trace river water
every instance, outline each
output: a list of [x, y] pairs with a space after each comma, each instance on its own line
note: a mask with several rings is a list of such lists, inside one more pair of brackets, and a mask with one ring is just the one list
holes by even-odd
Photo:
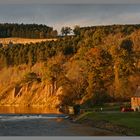
[[1, 106], [0, 109], [0, 136], [100, 136], [105, 135], [107, 136], [112, 135], [116, 135], [108, 131], [104, 130], [100, 130], [100, 129], [84, 125], [75, 123], [69, 120], [68, 116], [65, 114], [61, 114], [56, 110], [50, 110], [46, 108], [42, 107], [15, 107]]
[[54, 109], [56, 110], [49, 109], [46, 107], [33, 107], [19, 106], [0, 106], [0, 114], [50, 114], [51, 113], [60, 114], [58, 110]]

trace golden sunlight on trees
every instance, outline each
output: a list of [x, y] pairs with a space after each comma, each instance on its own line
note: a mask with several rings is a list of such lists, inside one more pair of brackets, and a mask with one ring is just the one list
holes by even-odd
[[[103, 96], [107, 95], [105, 87], [105, 83], [107, 82], [106, 76], [107, 76], [105, 72], [107, 69], [108, 71], [108, 67], [110, 63], [109, 61], [110, 57], [111, 56], [102, 49], [100, 48], [94, 48], [90, 49], [85, 55], [85, 58], [87, 65], [86, 67], [88, 72], [88, 76], [87, 79], [88, 83], [87, 92], [89, 96], [90, 97], [94, 97]], [[93, 101], [97, 102], [97, 99], [94, 98]], [[99, 102], [103, 102], [105, 101], [105, 97], [104, 100], [104, 101], [99, 100], [101, 101]], [[94, 96], [97, 94], [99, 94], [98, 96]], [[101, 91], [102, 93], [99, 92]]]
[[[40, 25], [41, 30], [33, 29], [33, 28], [28, 32], [29, 25], [25, 29], [29, 34], [24, 33], [22, 28], [19, 32], [16, 32], [19, 26], [15, 25], [6, 25], [5, 30], [12, 26], [12, 36], [31, 36], [32, 38], [57, 37], [56, 41], [45, 41], [36, 43], [24, 44], [14, 44], [10, 47], [11, 46], [0, 46], [0, 68], [1, 72], [0, 79], [0, 89], [4, 89], [7, 85], [14, 84], [19, 81], [22, 82], [22, 77], [26, 76], [25, 81], [37, 81], [38, 78], [40, 78], [40, 84], [35, 82], [38, 86], [48, 84], [51, 88], [51, 94], [48, 95], [57, 96], [57, 89], [63, 89], [63, 94], [59, 95], [59, 99], [61, 100], [62, 104], [68, 105], [72, 105], [78, 103], [83, 104], [90, 103], [90, 105], [101, 104], [105, 102], [118, 101], [128, 101], [135, 91], [136, 85], [140, 83], [140, 51], [139, 47], [140, 41], [140, 25], [119, 25], [103, 26], [83, 27], [75, 26], [73, 31], [74, 35], [69, 35], [71, 31], [70, 27], [63, 27], [62, 32], [63, 36], [57, 36], [57, 31], [54, 30], [45, 26]], [[1, 31], [5, 37], [10, 36], [10, 31], [6, 32]], [[37, 25], [33, 25], [30, 27], [37, 27]], [[25, 27], [22, 24], [21, 27]]]
[[61, 75], [65, 75], [64, 74], [63, 64], [65, 60], [65, 56], [63, 55], [61, 54], [63, 53], [59, 53], [59, 54], [54, 57], [51, 57], [53, 58], [49, 59], [47, 63], [45, 63], [45, 79], [46, 79], [52, 84], [53, 88], [53, 94], [55, 93], [58, 88], [57, 84], [58, 86], [59, 77], [60, 79]]
[[127, 77], [133, 73], [135, 72], [135, 68], [134, 63], [135, 63], [134, 58], [133, 46], [133, 42], [129, 39], [125, 38], [121, 38], [117, 40], [110, 40], [114, 43], [109, 45], [111, 45], [111, 49], [110, 47], [109, 51], [113, 59], [114, 66], [113, 64], [114, 71], [114, 75], [115, 77], [114, 82], [115, 90], [115, 94], [114, 96], [118, 98], [125, 97], [126, 95], [124, 94], [128, 92], [123, 90], [126, 88], [125, 84], [127, 80], [126, 77]]

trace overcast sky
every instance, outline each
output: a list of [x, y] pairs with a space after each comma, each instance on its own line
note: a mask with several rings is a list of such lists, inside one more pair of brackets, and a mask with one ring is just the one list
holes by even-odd
[[126, 4], [82, 4], [34, 4], [0, 4], [0, 21], [1, 23], [5, 22], [12, 23], [30, 23], [45, 24], [49, 26], [53, 27], [59, 31], [60, 30], [62, 26], [69, 26], [73, 27], [74, 25], [87, 26], [101, 25], [116, 24], [140, 24], [140, 4], [130, 4], [132, 5]]

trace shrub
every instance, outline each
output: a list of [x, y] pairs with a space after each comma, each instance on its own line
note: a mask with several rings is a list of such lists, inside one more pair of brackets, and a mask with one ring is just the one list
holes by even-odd
[[41, 80], [36, 73], [32, 72], [28, 72], [28, 73], [24, 75], [23, 81], [26, 82], [33, 82], [34, 81], [41, 82]]

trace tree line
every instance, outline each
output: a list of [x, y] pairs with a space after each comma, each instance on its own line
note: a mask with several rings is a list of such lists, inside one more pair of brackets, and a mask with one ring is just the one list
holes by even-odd
[[0, 27], [0, 38], [14, 37], [29, 38], [41, 38], [56, 37], [58, 33], [57, 34], [57, 30], [53, 30], [53, 28], [45, 25], [39, 24], [41, 25], [35, 24], [15, 24], [6, 23], [2, 24], [1, 22]]
[[61, 38], [56, 41], [49, 41], [38, 43], [22, 44], [12, 44], [12, 46], [2, 47], [0, 49], [0, 67], [6, 67], [23, 64], [28, 64], [32, 65], [36, 63], [36, 62], [45, 61], [46, 61], [51, 57], [55, 55], [59, 52], [61, 52], [65, 55], [71, 55], [75, 53], [77, 49], [76, 47], [79, 39], [77, 38], [73, 39], [73, 41], [72, 42], [71, 37], [68, 37], [64, 39]]

